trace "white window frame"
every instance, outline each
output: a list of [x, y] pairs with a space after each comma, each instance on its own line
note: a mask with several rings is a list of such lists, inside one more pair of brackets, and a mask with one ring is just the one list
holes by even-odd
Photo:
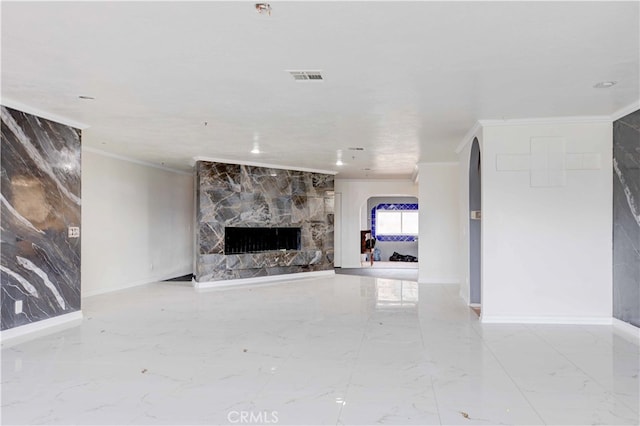
[[[405, 210], [383, 209], [376, 209], [376, 235], [385, 236], [418, 236], [420, 232], [404, 232], [404, 215], [407, 214], [418, 214], [418, 210]], [[379, 219], [381, 213], [386, 214], [400, 214], [400, 232], [385, 233], [381, 232]]]

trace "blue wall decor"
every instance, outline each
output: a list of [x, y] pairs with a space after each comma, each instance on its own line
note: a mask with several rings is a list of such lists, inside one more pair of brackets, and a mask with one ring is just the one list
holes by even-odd
[[399, 203], [393, 204], [383, 203], [375, 206], [371, 211], [371, 224], [372, 236], [379, 241], [392, 241], [399, 242], [401, 241], [412, 242], [417, 240], [416, 236], [412, 235], [376, 235], [376, 214], [377, 210], [418, 210], [418, 203]]

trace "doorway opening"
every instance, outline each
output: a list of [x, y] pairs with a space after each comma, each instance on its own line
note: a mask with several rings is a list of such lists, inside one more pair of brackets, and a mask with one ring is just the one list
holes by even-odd
[[362, 266], [377, 268], [400, 269], [418, 269], [418, 199], [414, 197], [386, 196], [377, 196], [368, 198], [365, 210], [366, 218], [363, 222], [375, 243], [373, 250], [373, 263], [369, 262], [371, 258], [363, 261]]
[[479, 143], [477, 138], [474, 138], [471, 148], [469, 170], [469, 249], [470, 257], [469, 262], [470, 268], [469, 272], [470, 290], [470, 306], [480, 315], [481, 301], [481, 249], [482, 245], [481, 224], [481, 156]]

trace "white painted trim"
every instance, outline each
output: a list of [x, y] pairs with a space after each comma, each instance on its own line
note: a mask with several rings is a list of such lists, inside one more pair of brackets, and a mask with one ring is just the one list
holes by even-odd
[[480, 122], [476, 121], [476, 122], [472, 127], [465, 135], [462, 140], [458, 145], [455, 150], [455, 153], [458, 154], [465, 148], [467, 144], [471, 143], [474, 137], [476, 137], [478, 132], [481, 128], [481, 126]]
[[249, 161], [218, 158], [202, 156], [197, 156], [192, 159], [193, 166], [198, 161], [216, 162], [221, 163], [243, 165], [276, 169], [308, 172], [325, 174], [336, 175], [338, 171], [316, 169], [300, 167], [273, 164]]
[[468, 306], [472, 308], [481, 308], [481, 304], [479, 303], [469, 303]]
[[620, 109], [612, 114], [611, 115], [611, 121], [615, 121], [625, 116], [638, 110], [640, 110], [640, 100], [638, 100], [629, 105], [625, 107]]
[[[339, 177], [334, 180], [337, 182], [372, 182], [381, 183], [388, 182], [392, 183], [405, 182], [411, 182], [411, 178], [387, 179], [389, 178], [383, 179], [377, 179], [371, 178], [367, 179], [355, 178], [339, 178]], [[412, 197], [416, 197], [416, 195], [406, 195]], [[378, 195], [374, 195], [377, 197]]]
[[440, 166], [455, 166], [459, 165], [459, 162], [455, 161], [452, 161], [448, 162], [421, 162], [417, 163], [417, 166], [423, 165]]
[[412, 173], [411, 180], [414, 184], [418, 184], [419, 180], [419, 169], [418, 164], [416, 164]]
[[328, 270], [324, 271], [300, 272], [299, 273], [285, 274], [238, 279], [212, 281], [204, 282], [198, 282], [194, 280], [192, 282], [195, 289], [199, 290], [215, 288], [225, 288], [248, 285], [259, 285], [263, 284], [281, 282], [326, 276], [331, 276], [335, 275], [334, 270]]
[[90, 125], [65, 117], [36, 108], [11, 99], [3, 96], [0, 102], [1, 105], [46, 119], [82, 130], [89, 128]]
[[524, 317], [514, 316], [493, 316], [481, 314], [480, 322], [490, 324], [556, 324], [579, 325], [612, 325], [612, 317], [583, 317], [539, 316]]
[[158, 169], [175, 173], [180, 174], [192, 176], [195, 173], [181, 170], [175, 169], [160, 165], [140, 160], [135, 159], [117, 154], [112, 153], [91, 147], [82, 145], [82, 151], [84, 151], [116, 159], [123, 161]]
[[611, 122], [611, 116], [602, 115], [598, 116], [578, 116], [556, 117], [525, 118], [519, 119], [494, 119], [478, 120], [478, 121], [482, 127], [518, 126], [525, 125], [544, 125], [567, 124], [579, 124]]
[[175, 273], [158, 275], [147, 278], [140, 280], [133, 281], [116, 287], [112, 287], [107, 289], [100, 289], [95, 291], [84, 293], [82, 295], [82, 299], [99, 295], [120, 291], [148, 284], [161, 282], [170, 279], [180, 276], [191, 274], [193, 272], [191, 268], [183, 270], [185, 272], [179, 272]]
[[421, 284], [427, 284], [454, 285], [458, 285], [459, 281], [456, 279], [438, 279], [430, 278], [423, 280], [422, 281], [419, 277], [418, 279], [418, 283]]
[[625, 337], [631, 338], [636, 344], [640, 345], [640, 328], [637, 327], [629, 323], [620, 320], [616, 318], [612, 318], [612, 324], [615, 332], [619, 333]]
[[35, 338], [51, 334], [79, 325], [83, 318], [82, 310], [39, 321], [5, 330], [0, 332], [0, 341], [3, 347], [11, 346]]

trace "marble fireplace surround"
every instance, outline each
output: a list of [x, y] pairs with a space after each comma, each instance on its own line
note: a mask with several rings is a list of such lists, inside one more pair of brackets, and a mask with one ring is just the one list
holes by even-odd
[[[334, 174], [297, 170], [287, 170], [264, 165], [234, 164], [196, 159], [196, 197], [197, 231], [196, 244], [197, 254], [194, 284], [198, 289], [212, 285], [267, 281], [285, 274], [308, 276], [333, 272], [334, 238]], [[248, 227], [265, 228], [299, 227], [301, 231], [300, 249], [225, 255], [225, 227]]]

